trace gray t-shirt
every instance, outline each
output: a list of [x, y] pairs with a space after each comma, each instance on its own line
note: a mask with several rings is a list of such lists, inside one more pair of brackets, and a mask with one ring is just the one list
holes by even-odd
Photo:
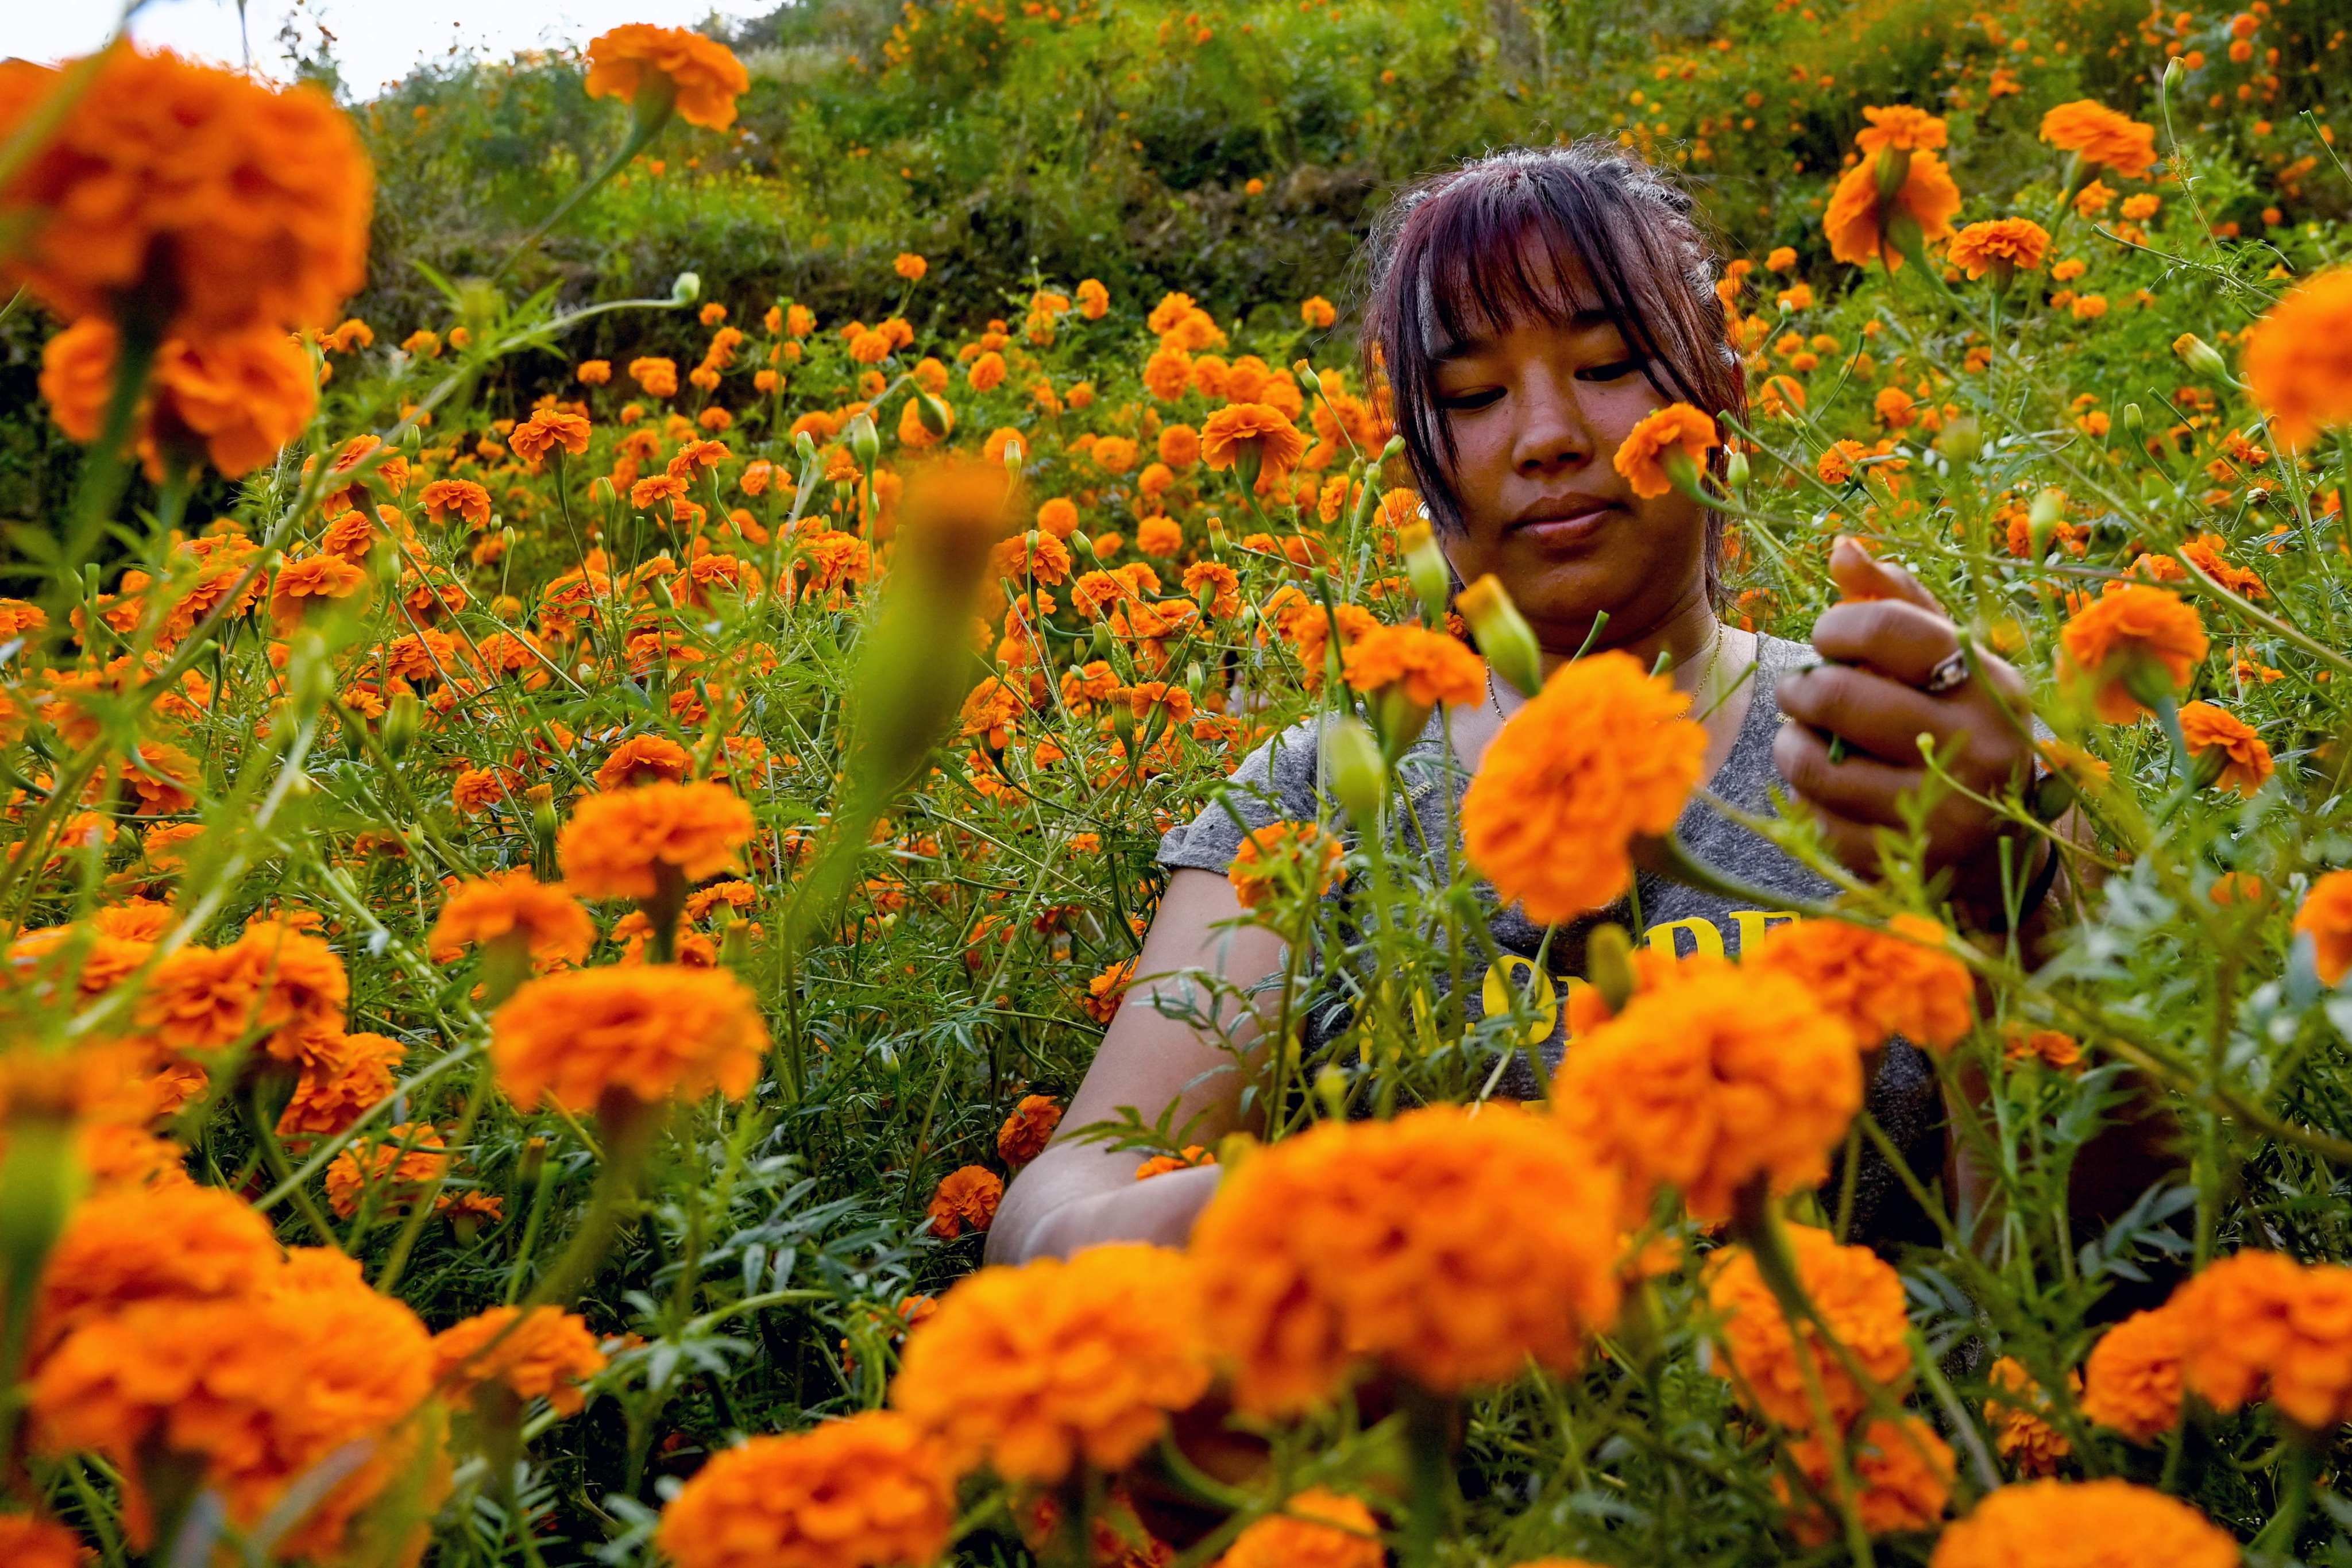
[[[1566, 988], [1583, 982], [1586, 933], [1600, 921], [1614, 921], [1651, 945], [1670, 943], [1679, 957], [1700, 952], [1736, 958], [1745, 943], [1790, 911], [1740, 903], [1639, 870], [1629, 899], [1554, 931], [1545, 963], [1549, 1000], [1559, 1012], [1543, 1051], [1554, 1065], [1566, 1049]], [[1163, 867], [1226, 872], [1247, 828], [1318, 816], [1318, 726], [1311, 720], [1284, 731], [1250, 754], [1235, 771], [1226, 799], [1164, 834], [1157, 858]], [[1771, 815], [1770, 788], [1780, 782], [1770, 752], [1781, 715], [1773, 693], [1779, 675], [1814, 661], [1811, 648], [1783, 639], [1759, 636], [1750, 703], [1732, 749], [1708, 787], [1709, 793], [1752, 815]], [[1868, 1089], [1866, 1107], [1925, 1185], [1942, 1167], [1942, 1114], [1932, 1068], [1917, 1048], [1898, 1040], [1887, 1047]], [[1827, 900], [1835, 889], [1774, 846], [1721, 815], [1696, 795], [1677, 822], [1678, 837], [1697, 858], [1753, 887], [1807, 900]], [[1434, 715], [1422, 738], [1401, 757], [1397, 771], [1419, 829], [1406, 842], [1430, 847], [1433, 882], [1449, 881], [1461, 795], [1468, 779]], [[1874, 1243], [1934, 1238], [1935, 1231], [1880, 1156], [1867, 1145], [1855, 1174], [1854, 1234]], [[1546, 931], [1481, 883], [1478, 896], [1513, 989], [1528, 992]], [[1307, 1012], [1302, 1047], [1311, 1056], [1347, 1025], [1346, 1004], [1328, 1000]], [[1531, 1099], [1538, 1091], [1524, 1056], [1515, 1053], [1500, 1065], [1497, 1093]], [[1483, 1017], [1485, 984], [1475, 982], [1462, 1002], [1470, 1019]]]

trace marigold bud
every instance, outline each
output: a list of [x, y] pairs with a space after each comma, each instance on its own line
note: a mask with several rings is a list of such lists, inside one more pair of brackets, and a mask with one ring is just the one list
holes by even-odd
[[1524, 696], [1531, 696], [1542, 687], [1540, 651], [1530, 626], [1519, 613], [1497, 578], [1488, 573], [1465, 588], [1456, 599], [1456, 605], [1493, 669]]
[[1373, 733], [1360, 721], [1349, 716], [1326, 726], [1322, 735], [1321, 773], [1334, 798], [1360, 822], [1368, 823], [1377, 820], [1386, 795], [1388, 768]]

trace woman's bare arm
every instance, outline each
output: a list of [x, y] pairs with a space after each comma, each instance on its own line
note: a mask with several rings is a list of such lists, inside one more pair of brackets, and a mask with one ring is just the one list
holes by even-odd
[[[1172, 875], [1136, 964], [1136, 980], [1062, 1122], [1063, 1132], [1010, 1184], [988, 1235], [988, 1261], [1019, 1263], [1040, 1256], [1064, 1256], [1095, 1243], [1124, 1239], [1181, 1245], [1219, 1179], [1214, 1167], [1168, 1173], [1139, 1184], [1133, 1177], [1144, 1156], [1066, 1136], [1089, 1124], [1115, 1120], [1122, 1107], [1134, 1107], [1147, 1122], [1174, 1103], [1170, 1126], [1180, 1130], [1197, 1113], [1191, 1141], [1212, 1143], [1236, 1127], [1244, 1070], [1218, 1033], [1160, 1012], [1150, 1004], [1155, 990], [1174, 998], [1190, 990], [1201, 1013], [1213, 1005], [1196, 984], [1172, 976], [1187, 968], [1216, 973], [1244, 990], [1281, 969], [1286, 949], [1278, 937], [1258, 926], [1213, 929], [1243, 912], [1229, 881], [1210, 872], [1184, 868]], [[1230, 995], [1215, 1001], [1215, 1015], [1235, 1044], [1253, 1045], [1262, 1033], [1260, 1020]]]

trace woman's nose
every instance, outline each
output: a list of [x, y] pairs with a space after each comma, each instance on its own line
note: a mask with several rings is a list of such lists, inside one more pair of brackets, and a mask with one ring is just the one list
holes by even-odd
[[1583, 409], [1570, 384], [1559, 384], [1548, 377], [1535, 377], [1520, 400], [1522, 417], [1515, 442], [1514, 463], [1522, 472], [1539, 473], [1557, 468], [1577, 468], [1593, 456], [1594, 439]]

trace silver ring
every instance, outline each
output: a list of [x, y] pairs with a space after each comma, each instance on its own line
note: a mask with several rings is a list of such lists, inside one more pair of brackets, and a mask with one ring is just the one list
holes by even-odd
[[1929, 695], [1944, 695], [1965, 684], [1969, 679], [1968, 660], [1964, 649], [1957, 649], [1932, 668], [1920, 689]]

